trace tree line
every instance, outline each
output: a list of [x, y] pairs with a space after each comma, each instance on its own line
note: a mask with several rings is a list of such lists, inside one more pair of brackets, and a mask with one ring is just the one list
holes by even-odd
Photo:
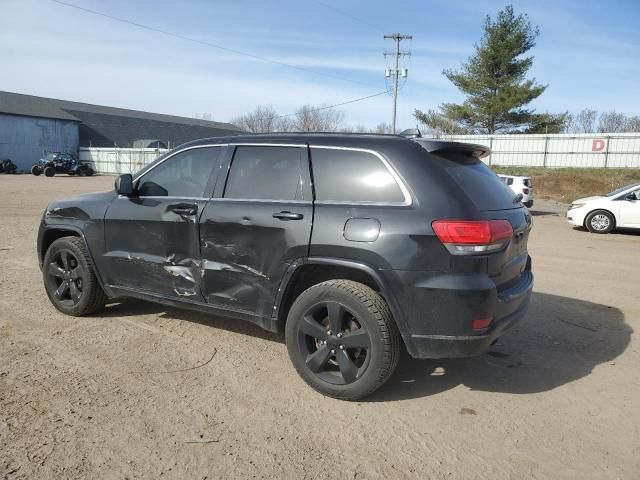
[[318, 106], [307, 104], [298, 108], [294, 114], [279, 115], [272, 105], [260, 105], [250, 112], [232, 119], [231, 123], [248, 132], [255, 133], [290, 132], [347, 132], [370, 133], [390, 133], [392, 128], [389, 124], [382, 122], [373, 128], [368, 128], [362, 125], [352, 126], [344, 123], [344, 113], [336, 108], [325, 105]]

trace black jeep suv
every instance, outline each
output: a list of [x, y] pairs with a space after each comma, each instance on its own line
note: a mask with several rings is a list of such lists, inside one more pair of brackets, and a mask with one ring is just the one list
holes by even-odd
[[41, 222], [37, 248], [47, 294], [56, 309], [71, 315], [87, 315], [103, 307], [108, 298], [133, 297], [247, 320], [271, 331], [284, 331], [289, 354], [297, 371], [310, 386], [327, 395], [350, 400], [365, 397], [384, 384], [396, 368], [403, 344], [410, 355], [419, 359], [478, 355], [526, 313], [533, 282], [526, 241], [532, 224], [529, 212], [480, 158], [488, 153], [484, 146], [381, 135], [319, 134], [279, 134], [206, 139], [185, 144], [157, 159], [137, 174], [117, 177], [115, 191], [83, 195], [48, 205]]

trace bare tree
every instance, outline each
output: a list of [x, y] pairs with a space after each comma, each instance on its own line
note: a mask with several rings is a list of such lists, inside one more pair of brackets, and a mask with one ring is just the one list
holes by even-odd
[[636, 133], [640, 132], [640, 116], [636, 115], [628, 118], [627, 121], [626, 131], [632, 133]]
[[391, 124], [383, 122], [382, 122], [378, 124], [371, 130], [370, 129], [371, 133], [384, 134], [391, 134], [393, 130]]
[[253, 133], [266, 133], [280, 131], [289, 131], [292, 127], [291, 118], [279, 116], [272, 106], [268, 105], [266, 106], [257, 106], [253, 111], [238, 117], [232, 120], [233, 124], [246, 131]]
[[618, 133], [626, 131], [627, 117], [622, 113], [618, 113], [614, 111], [610, 111], [608, 112], [604, 112], [600, 115], [598, 125], [598, 132], [603, 133]]
[[328, 107], [324, 105], [318, 107], [308, 104], [299, 108], [293, 122], [293, 130], [304, 132], [332, 132], [339, 131], [344, 119], [344, 113], [332, 107]]
[[567, 130], [571, 133], [590, 133], [595, 132], [596, 125], [597, 111], [589, 108], [585, 108], [576, 114], [571, 116]]

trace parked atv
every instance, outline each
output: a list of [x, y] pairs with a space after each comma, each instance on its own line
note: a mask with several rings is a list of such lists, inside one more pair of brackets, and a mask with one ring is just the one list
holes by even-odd
[[85, 163], [81, 163], [72, 155], [67, 153], [53, 152], [49, 152], [34, 165], [31, 169], [31, 173], [36, 176], [44, 173], [44, 176], [51, 177], [58, 173], [65, 173], [69, 175], [90, 176], [95, 173], [91, 166]]
[[0, 173], [11, 174], [15, 174], [17, 170], [17, 166], [9, 159], [3, 159], [5, 160], [0, 160]]

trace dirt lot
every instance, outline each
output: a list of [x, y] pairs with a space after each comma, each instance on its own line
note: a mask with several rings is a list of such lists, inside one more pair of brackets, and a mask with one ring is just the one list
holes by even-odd
[[43, 290], [34, 248], [39, 217], [48, 201], [80, 192], [109, 189], [114, 179], [22, 176], [0, 176], [0, 474], [5, 478], [404, 478], [467, 478], [640, 479], [640, 342], [634, 332], [640, 330], [640, 234], [597, 236], [571, 229], [560, 216], [538, 206], [530, 246], [537, 281], [528, 320], [480, 358], [440, 361], [417, 361], [406, 357], [392, 381], [367, 402], [348, 403], [321, 397], [302, 382], [289, 362], [282, 337], [264, 332], [251, 325], [135, 301], [113, 304], [99, 315], [81, 319], [63, 316], [50, 305]]

